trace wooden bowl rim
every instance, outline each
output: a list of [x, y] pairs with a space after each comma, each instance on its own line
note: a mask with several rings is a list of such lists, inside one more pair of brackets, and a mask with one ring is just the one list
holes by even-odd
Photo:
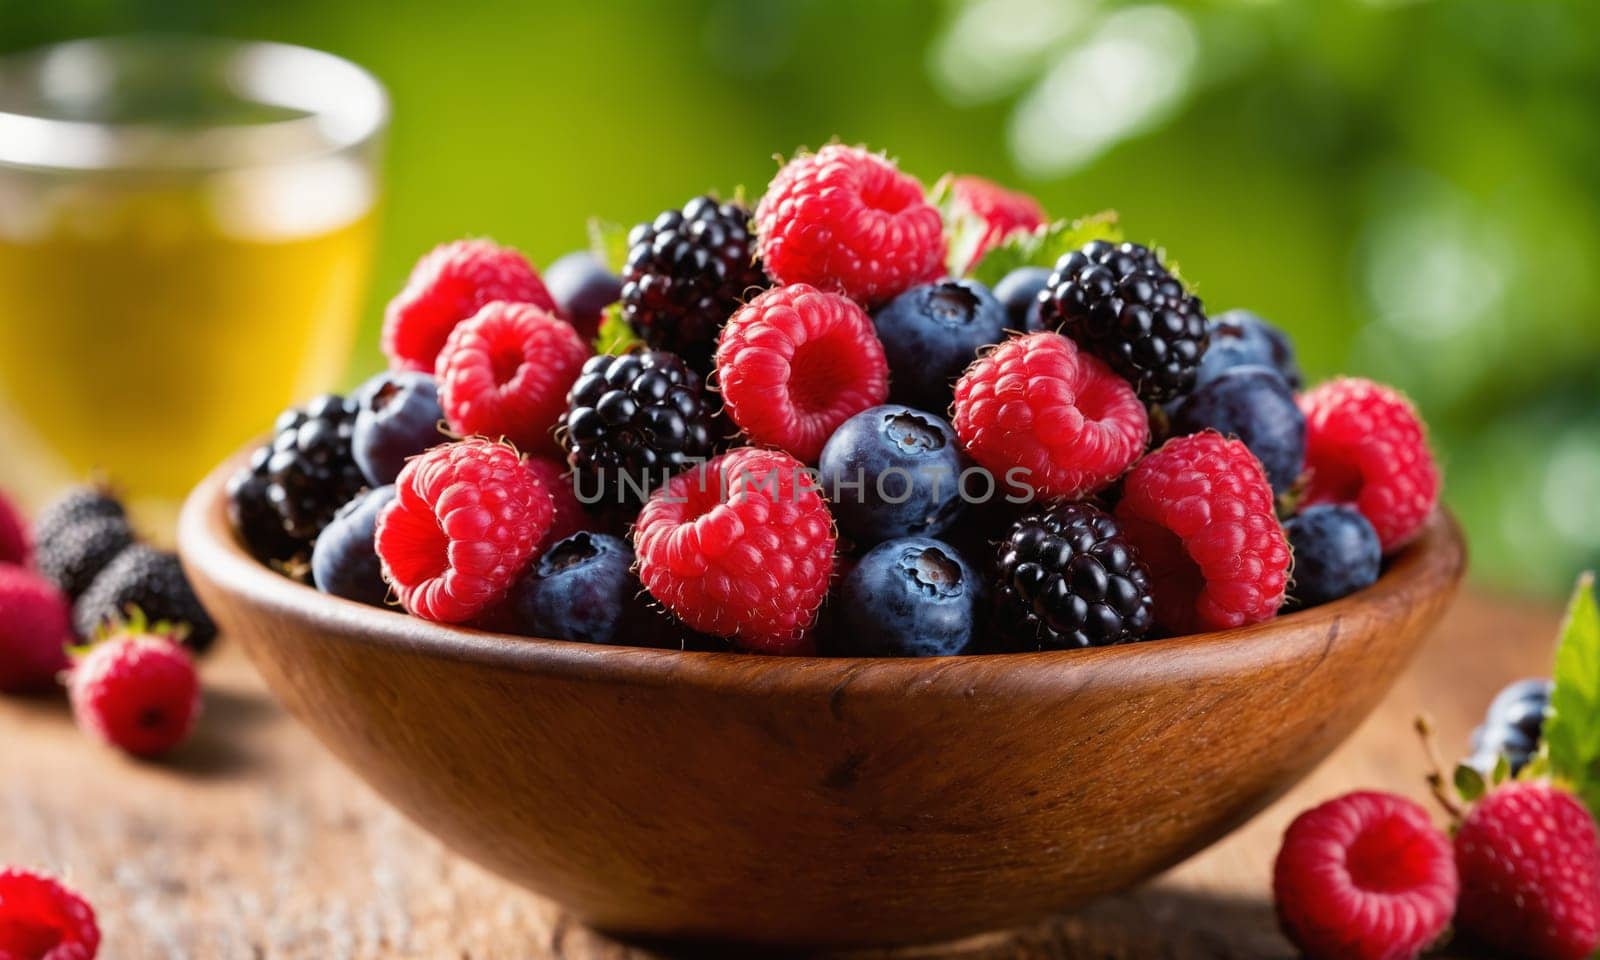
[[[271, 570], [248, 554], [232, 531], [224, 496], [227, 478], [249, 458], [253, 445], [222, 463], [190, 493], [179, 519], [178, 546], [186, 566], [227, 593], [243, 596], [258, 607], [345, 640], [494, 668], [648, 684], [726, 686], [730, 681], [775, 690], [811, 691], [841, 682], [903, 691], [921, 683], [961, 687], [1001, 671], [1013, 680], [1033, 676], [1058, 678], [1065, 672], [1154, 668], [1180, 682], [1218, 676], [1303, 652], [1273, 641], [1289, 633], [1324, 635], [1331, 646], [1344, 615], [1363, 605], [1403, 611], [1428, 584], [1451, 590], [1466, 566], [1466, 549], [1460, 525], [1446, 509], [1437, 510], [1418, 538], [1389, 563], [1377, 584], [1338, 601], [1238, 629], [1081, 650], [973, 654], [920, 658], [782, 656], [602, 645], [492, 633], [470, 627], [440, 624], [324, 594]], [[1167, 656], [1149, 657], [1154, 649]]]

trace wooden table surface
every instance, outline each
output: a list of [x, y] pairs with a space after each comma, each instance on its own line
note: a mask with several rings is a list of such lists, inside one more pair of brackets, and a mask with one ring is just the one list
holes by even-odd
[[[195, 739], [162, 765], [135, 762], [94, 744], [76, 731], [64, 703], [54, 699], [0, 702], [0, 863], [42, 867], [67, 877], [98, 909], [108, 960], [247, 958], [604, 958], [610, 960], [739, 955], [736, 951], [620, 944], [582, 928], [552, 906], [458, 859], [387, 807], [329, 756], [273, 702], [242, 655], [224, 642], [205, 664], [206, 713]], [[1461, 598], [1377, 712], [1336, 754], [1293, 792], [1237, 833], [1141, 890], [1029, 928], [913, 951], [859, 951], [855, 957], [1070, 958], [1273, 958], [1294, 956], [1275, 928], [1270, 901], [1270, 869], [1280, 833], [1297, 811], [1356, 787], [1390, 789], [1426, 799], [1422, 759], [1410, 720], [1420, 710], [1430, 711], [1452, 760], [1495, 691], [1515, 677], [1547, 674], [1559, 610], [1470, 594]]]

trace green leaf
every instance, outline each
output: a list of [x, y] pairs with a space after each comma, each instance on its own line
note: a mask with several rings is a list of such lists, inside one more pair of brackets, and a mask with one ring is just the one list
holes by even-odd
[[[986, 252], [970, 273], [973, 278], [991, 287], [1010, 272], [1024, 266], [1052, 267], [1060, 257], [1096, 239], [1119, 243], [1124, 237], [1115, 211], [1104, 211], [1072, 221], [1058, 220], [1031, 233], [1013, 235], [1000, 245]], [[952, 257], [955, 244], [952, 238]]]
[[590, 250], [613, 274], [619, 274], [626, 261], [628, 249], [627, 237], [630, 229], [614, 223], [592, 218], [588, 221], [588, 230]]
[[1458, 793], [1463, 801], [1470, 804], [1480, 798], [1486, 791], [1487, 787], [1480, 771], [1464, 762], [1455, 768], [1453, 781]]
[[1551, 775], [1569, 784], [1595, 815], [1600, 818], [1600, 612], [1594, 592], [1594, 578], [1592, 572], [1581, 577], [1570, 604], [1556, 656], [1550, 714], [1544, 728]]
[[621, 316], [620, 304], [612, 304], [605, 309], [595, 343], [596, 353], [607, 354], [622, 354], [637, 346], [643, 346], [642, 342]]

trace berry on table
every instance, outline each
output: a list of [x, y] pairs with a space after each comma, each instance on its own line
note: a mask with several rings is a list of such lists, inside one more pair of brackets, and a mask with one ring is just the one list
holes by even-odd
[[508, 440], [527, 452], [554, 451], [556, 447], [552, 432], [565, 406], [565, 397], [591, 352], [570, 325], [538, 306], [500, 301], [489, 304], [453, 330], [438, 356], [436, 372], [440, 402], [451, 429], [461, 436], [479, 436]]
[[629, 644], [633, 639], [625, 634], [642, 588], [632, 570], [635, 555], [625, 540], [603, 533], [579, 532], [552, 545], [512, 590], [507, 602], [513, 632], [532, 637], [601, 644]]
[[1510, 774], [1514, 776], [1529, 764], [1538, 750], [1553, 691], [1553, 683], [1547, 679], [1528, 679], [1515, 682], [1500, 692], [1487, 710], [1484, 723], [1472, 732], [1473, 755], [1464, 762], [1477, 769], [1485, 778], [1490, 777], [1502, 756], [1507, 761]]
[[951, 427], [940, 417], [901, 405], [887, 405], [870, 408], [846, 420], [829, 439], [819, 458], [818, 482], [823, 493], [829, 500], [841, 530], [861, 548], [895, 537], [938, 536], [950, 528], [960, 514], [963, 503], [960, 486], [963, 464], [958, 441]]
[[1080, 250], [1065, 255], [1058, 261], [1039, 302], [1041, 323], [1076, 340], [1131, 383], [1146, 402], [1165, 402], [1187, 393], [1194, 385], [1196, 372], [1208, 345], [1207, 322], [1202, 306], [1164, 266], [1155, 252], [1139, 244], [1093, 241]]
[[303, 560], [309, 545], [307, 541], [290, 535], [284, 527], [283, 521], [268, 493], [271, 483], [267, 468], [274, 450], [270, 444], [255, 450], [247, 464], [239, 468], [230, 476], [225, 489], [230, 524], [250, 554], [259, 561], [287, 570], [290, 562], [298, 557]]
[[1309, 477], [1304, 503], [1341, 503], [1354, 505], [1375, 527], [1386, 555], [1404, 546], [1418, 535], [1437, 503], [1440, 485], [1439, 472], [1428, 445], [1423, 424], [1409, 400], [1391, 388], [1363, 379], [1343, 378], [1326, 382], [1302, 396], [1300, 402], [1307, 419], [1307, 466]]
[[952, 546], [927, 537], [907, 537], [885, 541], [866, 553], [841, 582], [829, 652], [837, 655], [910, 657], [949, 656], [965, 653], [976, 637], [983, 586], [977, 574]]
[[322, 395], [301, 408], [291, 408], [278, 417], [270, 445], [271, 452], [264, 465], [267, 498], [279, 516], [287, 536], [308, 547], [337, 511], [367, 484], [352, 455], [352, 439], [357, 412], [355, 403], [337, 395]]
[[69, 602], [52, 583], [20, 566], [4, 565], [0, 567], [0, 693], [25, 693], [46, 690], [54, 685], [57, 675], [70, 664], [65, 650], [74, 642]]
[[474, 438], [436, 447], [407, 463], [396, 483], [396, 498], [380, 512], [374, 543], [385, 579], [392, 585], [406, 611], [428, 620], [453, 623], [470, 621], [501, 600], [528, 567], [552, 522], [552, 499], [515, 449], [504, 443]]
[[1017, 521], [997, 547], [995, 558], [995, 623], [1005, 647], [1028, 649], [1072, 649], [1141, 640], [1154, 624], [1155, 606], [1149, 575], [1133, 544], [1124, 536], [1114, 517], [1087, 503], [1065, 503], [1046, 512], [1030, 514]]
[[385, 606], [389, 587], [383, 578], [375, 546], [377, 519], [382, 509], [395, 499], [394, 485], [385, 485], [362, 493], [340, 510], [316, 541], [311, 557], [312, 583], [322, 592], [374, 606]]
[[922, 185], [882, 156], [858, 147], [831, 144], [814, 153], [796, 156], [779, 171], [755, 210], [760, 255], [769, 274], [782, 284], [806, 284], [845, 295], [865, 305], [880, 304], [916, 284], [937, 278], [943, 271], [945, 240], [941, 213], [926, 200]]
[[122, 551], [96, 578], [74, 605], [74, 621], [78, 634], [85, 639], [92, 638], [105, 626], [118, 623], [130, 615], [130, 608], [136, 609], [152, 621], [166, 622], [183, 628], [182, 644], [197, 653], [204, 653], [218, 634], [215, 624], [196, 596], [176, 554], [136, 543]]
[[40, 542], [35, 559], [35, 568], [59, 588], [70, 600], [75, 600], [85, 592], [99, 573], [136, 539], [133, 531], [125, 518], [118, 516], [91, 517], [69, 526], [52, 540]]
[[628, 235], [629, 252], [621, 274], [621, 316], [651, 349], [675, 353], [702, 375], [710, 373], [720, 330], [739, 305], [771, 285], [761, 265], [750, 230], [751, 212], [736, 203], [721, 203], [708, 195], [692, 199], [680, 210], [666, 210], [650, 222], [636, 225]]
[[1014, 233], [1031, 231], [1046, 224], [1048, 218], [1042, 206], [1032, 196], [1007, 189], [982, 177], [964, 174], [950, 179], [950, 198], [957, 212], [971, 214], [983, 223], [984, 230], [962, 270], [972, 269], [987, 251], [1001, 244]]
[[1449, 841], [1417, 803], [1392, 794], [1357, 792], [1333, 800], [1300, 815], [1288, 828], [1275, 863], [1273, 886], [1278, 917], [1285, 934], [1311, 960], [1413, 960], [1437, 942], [1449, 926], [1459, 884]]
[[0, 492], [0, 564], [26, 566], [30, 561], [32, 554], [32, 541], [27, 523], [22, 513], [4, 494]]
[[10, 960], [94, 960], [102, 938], [92, 908], [80, 895], [49, 876], [20, 868], [0, 868], [0, 956]]
[[809, 629], [827, 592], [835, 545], [832, 518], [801, 462], [781, 452], [741, 447], [673, 478], [645, 504], [633, 532], [640, 580], [649, 593], [692, 630], [733, 639], [742, 647], [757, 651], [781, 650], [792, 646]]
[[185, 740], [193, 730], [201, 710], [201, 691], [196, 669], [188, 651], [161, 624], [149, 625], [139, 616], [92, 646], [73, 666], [68, 679], [68, 689], [75, 719], [80, 727], [102, 741], [136, 756], [148, 757], [167, 752]]
[[1240, 366], [1266, 366], [1278, 371], [1293, 390], [1301, 388], [1302, 378], [1293, 346], [1287, 334], [1250, 311], [1235, 308], [1214, 317], [1208, 323], [1209, 345], [1201, 361], [1196, 378], [1196, 386], [1202, 385], [1227, 370]]
[[1269, 619], [1279, 611], [1285, 595], [1291, 559], [1289, 545], [1275, 514], [1273, 494], [1261, 465], [1242, 442], [1209, 432], [1174, 438], [1141, 460], [1127, 476], [1115, 514], [1148, 568], [1154, 588], [1157, 624], [1173, 634], [1229, 629]]
[[1376, 532], [1360, 512], [1342, 505], [1320, 505], [1307, 508], [1283, 524], [1294, 556], [1293, 581], [1288, 592], [1289, 605], [1296, 608], [1310, 607], [1340, 599], [1375, 583], [1380, 575], [1382, 555]]
[[993, 474], [997, 489], [1027, 488], [1040, 500], [1084, 498], [1105, 488], [1125, 472], [1142, 453], [1149, 438], [1148, 413], [1131, 386], [1097, 358], [1079, 348], [1073, 341], [1054, 333], [1038, 333], [1008, 340], [973, 363], [956, 385], [953, 425], [969, 454]]
[[1024, 266], [1010, 272], [995, 285], [993, 293], [1007, 313], [1007, 329], [1022, 332], [1038, 332], [1044, 328], [1039, 316], [1040, 294], [1044, 289], [1052, 272], [1049, 268], [1036, 266]]
[[970, 279], [951, 279], [917, 286], [905, 291], [873, 314], [873, 323], [890, 369], [890, 396], [895, 402], [926, 410], [946, 411], [951, 403], [954, 382], [976, 357], [980, 349], [1003, 340], [1007, 319], [1001, 303], [982, 284]]
[[125, 507], [112, 491], [98, 483], [73, 488], [40, 511], [33, 524], [33, 537], [35, 544], [58, 538], [71, 526], [88, 519], [105, 518], [126, 519]]
[[724, 327], [716, 358], [718, 383], [729, 416], [755, 444], [774, 446], [808, 463], [815, 463], [828, 437], [849, 417], [886, 401], [889, 371], [883, 350], [867, 314], [848, 298], [800, 283], [768, 290], [740, 309]]
[[1199, 386], [1171, 407], [1169, 422], [1172, 435], [1194, 434], [1208, 429], [1239, 438], [1261, 462], [1275, 493], [1282, 494], [1292, 489], [1304, 469], [1306, 441], [1306, 421], [1286, 380], [1273, 368], [1261, 366], [1233, 367]]
[[540, 457], [526, 457], [525, 462], [526, 468], [530, 471], [550, 496], [552, 505], [552, 517], [549, 530], [536, 549], [540, 553], [554, 543], [587, 528], [591, 521], [575, 491], [572, 480], [568, 477], [566, 467], [558, 461]]
[[586, 343], [596, 338], [604, 310], [620, 298], [621, 282], [596, 255], [586, 250], [565, 254], [549, 264], [542, 279], [559, 310], [568, 319]]
[[352, 455], [369, 486], [381, 486], [393, 483], [407, 459], [449, 439], [439, 428], [445, 417], [432, 374], [409, 371], [387, 371], [372, 377], [356, 391], [353, 398], [357, 409], [351, 440]]
[[415, 266], [404, 289], [387, 305], [381, 339], [383, 352], [389, 359], [391, 368], [434, 373], [437, 356], [455, 326], [476, 314], [484, 305], [497, 300], [531, 304], [551, 312], [558, 309], [538, 273], [520, 252], [482, 239], [467, 239], [441, 245], [424, 256]]

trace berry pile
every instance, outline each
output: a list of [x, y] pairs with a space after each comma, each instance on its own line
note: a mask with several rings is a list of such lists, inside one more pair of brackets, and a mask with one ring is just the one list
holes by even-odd
[[[717, 646], [771, 653], [890, 656], [1081, 648], [1243, 626], [1352, 593], [1376, 581], [1384, 559], [1417, 537], [1435, 506], [1440, 482], [1418, 417], [1404, 397], [1378, 384], [1344, 378], [1305, 392], [1294, 349], [1283, 332], [1245, 310], [1211, 317], [1161, 249], [1124, 240], [1113, 216], [1050, 223], [1037, 201], [973, 176], [948, 176], [931, 191], [880, 153], [836, 143], [786, 162], [754, 205], [697, 196], [624, 233], [595, 228], [595, 250], [560, 257], [544, 275], [519, 252], [481, 239], [445, 244], [424, 256], [387, 310], [382, 343], [391, 368], [345, 398], [326, 396], [290, 412], [229, 488], [240, 540], [261, 560], [345, 599], [516, 634], [610, 644]], [[83, 532], [97, 550], [116, 551], [113, 532]]]

